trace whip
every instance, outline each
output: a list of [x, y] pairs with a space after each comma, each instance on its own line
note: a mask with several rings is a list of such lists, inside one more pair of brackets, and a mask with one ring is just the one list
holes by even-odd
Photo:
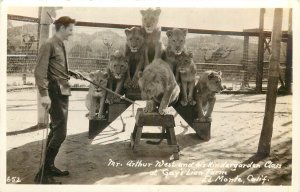
[[[39, 183], [42, 184], [43, 179], [44, 175], [44, 171], [46, 158], [47, 149], [48, 145], [47, 147], [48, 133], [48, 126], [47, 124], [46, 131], [46, 137], [45, 134], [45, 130], [43, 130], [43, 137], [42, 144], [41, 157], [40, 164], [41, 170], [39, 180], [40, 178]], [[44, 119], [48, 118], [48, 112], [45, 113], [45, 117]], [[47, 144], [44, 144], [45, 143]]]
[[[86, 81], [90, 83], [99, 88], [101, 88], [113, 94], [118, 96], [121, 99], [123, 99], [133, 104], [140, 105], [136, 103], [132, 100], [127, 98], [126, 97], [115, 92], [110, 89], [107, 88], [101, 85], [97, 84], [85, 77], [81, 74], [80, 75], [81, 79]], [[76, 75], [78, 74], [70, 70], [69, 71], [70, 73], [74, 75]]]

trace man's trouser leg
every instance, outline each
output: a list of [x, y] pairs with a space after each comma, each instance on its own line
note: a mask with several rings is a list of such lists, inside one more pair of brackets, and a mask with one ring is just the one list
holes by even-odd
[[[69, 97], [58, 94], [54, 91], [49, 90], [49, 96], [51, 100], [51, 107], [49, 112], [51, 121], [50, 126], [50, 132], [48, 136], [47, 143], [47, 150], [44, 165], [44, 173], [46, 177], [49, 176], [64, 176], [69, 175], [69, 171], [62, 171], [55, 167], [54, 162], [57, 154], [61, 145], [65, 139], [66, 137], [67, 131], [67, 127], [68, 109]], [[37, 175], [38, 177], [39, 173], [40, 175], [41, 169]]]
[[50, 117], [51, 122], [50, 124], [49, 143], [47, 147], [46, 159], [45, 164], [45, 169], [46, 169], [54, 176], [64, 176], [69, 174], [69, 172], [67, 171], [61, 171], [54, 166], [54, 164], [55, 158], [58, 152], [61, 145], [64, 141], [66, 137], [67, 131], [68, 108], [69, 102], [69, 96], [60, 95], [53, 91], [49, 90], [49, 96], [51, 100]]

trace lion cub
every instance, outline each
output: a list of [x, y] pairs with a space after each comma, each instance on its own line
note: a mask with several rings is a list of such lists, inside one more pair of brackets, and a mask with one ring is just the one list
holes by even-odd
[[[122, 94], [125, 79], [127, 78], [128, 72], [128, 61], [124, 54], [117, 50], [110, 56], [110, 60], [107, 69], [106, 69], [109, 76], [108, 83], [108, 88], [115, 92], [119, 94]], [[107, 96], [107, 102], [110, 104], [115, 103], [113, 102], [118, 101], [121, 99], [110, 93]]]
[[137, 84], [138, 78], [138, 73], [144, 69], [145, 61], [145, 48], [144, 43], [145, 39], [145, 35], [140, 27], [133, 27], [130, 29], [125, 29], [126, 39], [126, 44], [125, 55], [128, 61], [128, 74], [126, 78], [124, 86], [127, 87], [132, 87], [137, 88], [138, 86], [138, 82]]
[[180, 82], [181, 86], [181, 91], [182, 95], [181, 104], [183, 106], [187, 106], [187, 104], [194, 105], [196, 104], [196, 102], [193, 98], [193, 93], [195, 85], [196, 75], [196, 66], [193, 60], [193, 56], [191, 52], [182, 52], [178, 57], [176, 68], [176, 78], [177, 82]]
[[180, 91], [180, 89], [175, 79], [174, 75], [169, 67], [168, 63], [167, 63], [161, 59], [155, 59], [152, 63], [147, 66], [144, 71], [139, 73], [139, 79], [138, 81], [141, 92], [141, 96], [143, 100], [147, 100], [144, 110], [146, 113], [155, 111], [158, 106], [158, 114], [164, 115], [168, 113], [167, 109], [170, 104], [177, 102]]
[[[86, 116], [90, 119], [94, 119], [97, 118], [101, 119], [105, 118], [104, 110], [104, 106], [106, 97], [106, 91], [100, 88], [99, 88], [92, 84], [90, 84], [88, 93], [86, 96], [85, 104], [89, 112]], [[92, 82], [93, 82], [98, 85], [105, 87], [107, 86], [107, 84], [109, 76], [106, 72], [103, 72], [99, 70], [90, 73], [89, 76]], [[98, 113], [97, 117], [96, 115], [97, 111]]]
[[170, 66], [173, 73], [175, 73], [176, 63], [177, 65], [178, 56], [184, 52], [186, 52], [185, 41], [186, 41], [187, 29], [183, 29], [173, 28], [172, 30], [168, 30], [166, 33], [168, 38], [167, 46], [162, 55], [162, 57]]
[[207, 71], [200, 75], [200, 77], [195, 88], [195, 97], [197, 104], [198, 115], [198, 119], [203, 122], [212, 121], [211, 115], [213, 110], [216, 99], [216, 98], [215, 94], [223, 90], [222, 83], [222, 79], [221, 77], [222, 73], [221, 71], [217, 72], [213, 71]]
[[140, 11], [142, 16], [142, 29], [144, 30], [145, 34], [145, 67], [155, 59], [157, 58], [161, 58], [161, 54], [162, 44], [160, 40], [161, 34], [161, 30], [159, 26], [158, 28], [159, 15], [160, 17], [161, 9], [159, 8], [153, 9], [149, 8], [149, 9]]

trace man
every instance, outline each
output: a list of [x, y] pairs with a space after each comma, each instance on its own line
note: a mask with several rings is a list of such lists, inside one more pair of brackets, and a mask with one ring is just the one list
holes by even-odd
[[69, 171], [63, 171], [55, 167], [54, 163], [56, 155], [58, 154], [60, 146], [66, 138], [69, 96], [71, 95], [69, 81], [71, 75], [77, 79], [82, 77], [80, 73], [70, 71], [69, 72], [65, 47], [63, 41], [68, 39], [72, 34], [75, 20], [65, 16], [58, 18], [54, 23], [56, 31], [54, 36], [46, 41], [40, 48], [36, 66], [34, 74], [39, 92], [41, 96], [41, 105], [50, 113], [50, 132], [48, 136], [44, 167], [41, 167], [34, 180], [37, 183], [49, 183], [54, 182], [52, 176], [65, 176], [69, 175]]

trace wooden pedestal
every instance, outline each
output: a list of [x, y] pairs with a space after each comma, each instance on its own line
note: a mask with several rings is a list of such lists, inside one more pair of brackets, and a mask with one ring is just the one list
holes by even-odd
[[89, 120], [89, 136], [87, 136], [91, 139], [99, 133], [107, 126], [109, 125], [109, 121], [108, 123], [107, 119], [92, 119], [94, 120]]
[[[136, 121], [134, 129], [131, 135], [131, 147], [134, 152], [136, 152], [139, 150], [145, 150], [148, 148], [144, 145], [140, 145], [140, 139], [143, 138], [147, 138], [154, 139], [152, 138], [163, 139], [167, 139], [168, 146], [167, 146], [172, 152], [175, 160], [179, 160], [179, 147], [177, 143], [175, 132], [174, 130], [175, 124], [173, 115], [161, 115], [157, 113], [144, 113], [142, 108], [138, 108], [136, 116]], [[144, 126], [162, 126], [166, 132], [162, 133], [142, 133], [143, 127]], [[163, 146], [159, 146], [160, 149]]]
[[206, 141], [210, 140], [211, 136], [211, 122], [201, 122], [197, 120], [194, 120], [193, 124], [193, 128], [196, 132], [198, 136], [202, 139]]
[[126, 102], [120, 101], [122, 102], [114, 103], [108, 106], [108, 122], [112, 122], [113, 121], [117, 118], [128, 108], [131, 103], [127, 102]]
[[136, 100], [141, 100], [141, 93], [139, 88], [128, 88], [130, 89], [125, 89], [125, 94], [127, 98], [135, 101]]

